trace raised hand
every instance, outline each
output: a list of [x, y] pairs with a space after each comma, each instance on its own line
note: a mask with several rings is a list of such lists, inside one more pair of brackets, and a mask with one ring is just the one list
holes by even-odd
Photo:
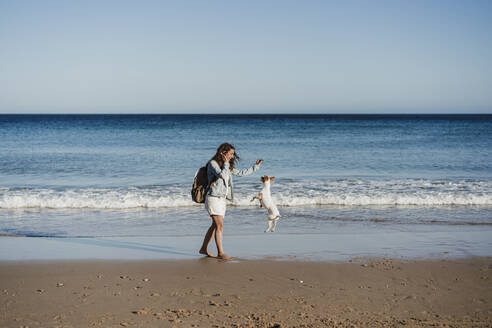
[[229, 153], [222, 153], [222, 157], [225, 163], [226, 162], [230, 162], [230, 160], [234, 158], [234, 154], [232, 153], [233, 154]]

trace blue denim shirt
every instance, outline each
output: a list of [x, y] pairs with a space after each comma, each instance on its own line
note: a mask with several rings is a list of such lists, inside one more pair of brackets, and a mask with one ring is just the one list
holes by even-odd
[[230, 163], [228, 162], [224, 163], [224, 167], [222, 169], [219, 165], [215, 160], [210, 160], [207, 165], [207, 172], [209, 187], [210, 185], [207, 195], [218, 197], [225, 197], [229, 200], [233, 201], [233, 190], [232, 175], [242, 177], [251, 174], [259, 169], [259, 165], [255, 165], [249, 168], [241, 170], [234, 168], [230, 171]]

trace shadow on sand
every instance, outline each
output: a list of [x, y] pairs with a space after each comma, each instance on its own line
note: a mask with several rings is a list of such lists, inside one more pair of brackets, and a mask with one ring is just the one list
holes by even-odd
[[73, 243], [85, 245], [103, 247], [117, 249], [125, 249], [148, 252], [165, 254], [170, 255], [175, 255], [183, 257], [196, 258], [203, 257], [197, 253], [191, 253], [176, 247], [149, 244], [137, 242], [115, 240], [94, 238], [47, 238], [54, 241], [69, 243]]

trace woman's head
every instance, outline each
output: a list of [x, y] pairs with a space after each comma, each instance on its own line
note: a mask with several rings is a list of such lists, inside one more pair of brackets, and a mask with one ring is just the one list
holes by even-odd
[[219, 165], [221, 167], [223, 167], [224, 162], [224, 158], [230, 158], [229, 163], [230, 163], [230, 167], [231, 169], [235, 167], [235, 165], [239, 159], [239, 157], [236, 152], [234, 146], [228, 143], [222, 143], [217, 149], [216, 153], [212, 159], [216, 161]]

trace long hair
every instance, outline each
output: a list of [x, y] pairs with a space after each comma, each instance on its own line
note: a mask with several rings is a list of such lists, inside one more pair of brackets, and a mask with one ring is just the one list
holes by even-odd
[[[235, 147], [228, 143], [222, 143], [217, 149], [216, 153], [213, 157], [212, 160], [214, 160], [218, 163], [221, 168], [223, 168], [224, 162], [222, 155], [222, 153], [226, 153], [233, 149], [235, 150]], [[230, 169], [233, 169], [239, 160], [240, 158], [237, 153], [238, 152], [234, 151], [234, 156], [230, 161]]]

